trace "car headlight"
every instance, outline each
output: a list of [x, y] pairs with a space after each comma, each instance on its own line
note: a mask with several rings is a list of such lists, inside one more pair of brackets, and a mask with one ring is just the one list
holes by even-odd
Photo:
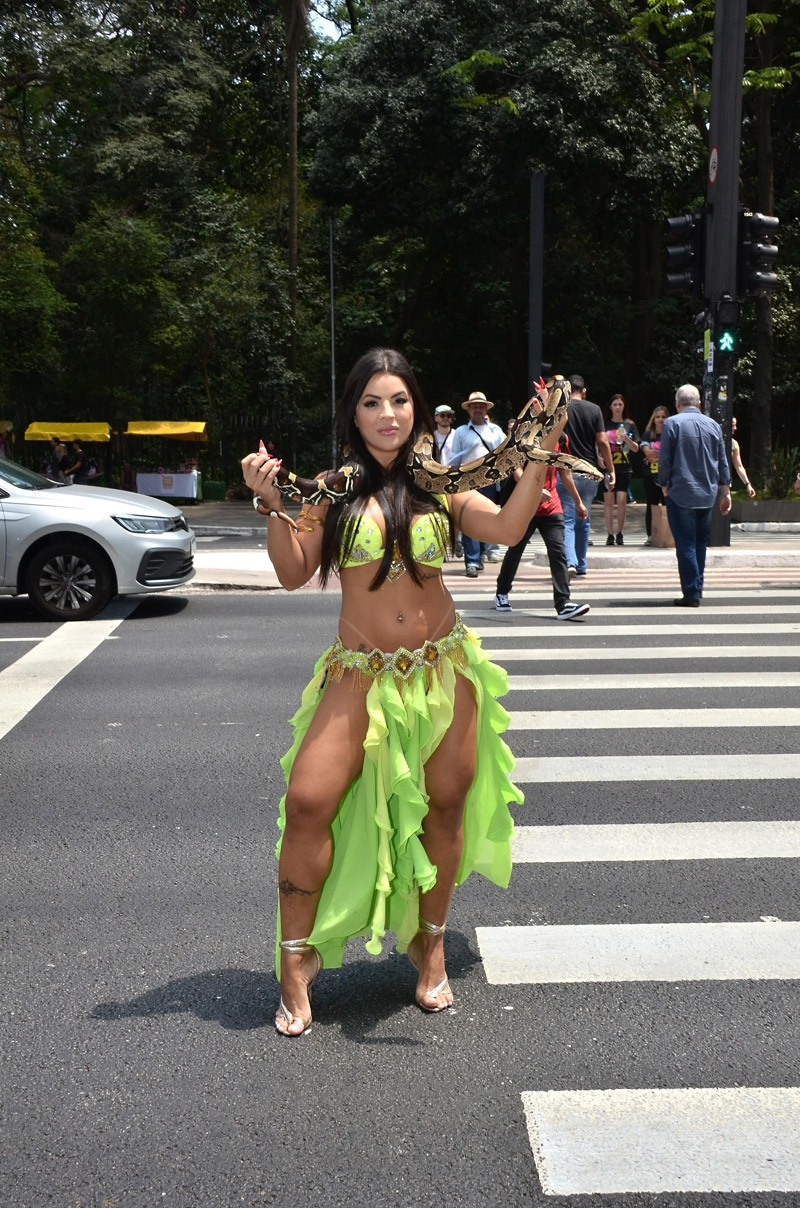
[[187, 528], [182, 515], [171, 517], [161, 517], [142, 515], [130, 515], [124, 516], [114, 515], [113, 519], [122, 527], [130, 532], [141, 534], [150, 534], [170, 532]]

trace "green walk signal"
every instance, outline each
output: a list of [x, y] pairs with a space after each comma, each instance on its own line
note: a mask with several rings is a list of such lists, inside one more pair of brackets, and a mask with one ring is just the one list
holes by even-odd
[[718, 353], [723, 354], [735, 354], [739, 348], [741, 305], [737, 299], [732, 298], [728, 295], [724, 295], [718, 302], [716, 306], [714, 330], [715, 334], [715, 346]]

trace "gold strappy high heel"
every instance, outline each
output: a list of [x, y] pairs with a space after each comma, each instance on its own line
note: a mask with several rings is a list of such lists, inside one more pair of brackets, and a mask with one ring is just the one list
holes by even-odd
[[[307, 982], [307, 991], [310, 1008], [313, 987], [317, 977], [323, 966], [319, 952], [308, 942], [308, 937], [299, 939], [287, 940], [280, 940], [279, 945], [282, 952], [302, 955], [309, 952], [314, 952], [317, 962], [317, 967], [313, 975]], [[304, 1026], [302, 1031], [295, 1033], [283, 1031], [275, 1025], [280, 1034], [293, 1038], [311, 1033], [312, 1017], [310, 1011], [307, 1019], [300, 1015], [294, 1014], [288, 1009], [281, 994], [279, 1011], [290, 1026], [295, 1019], [300, 1019]]]
[[[434, 988], [415, 995], [415, 1001], [419, 1008], [428, 1013], [438, 1013], [447, 1009], [452, 1003], [439, 1006], [428, 1006], [421, 999], [426, 998], [435, 998], [449, 988], [449, 980], [447, 976]], [[443, 935], [445, 931], [445, 925], [432, 924], [420, 916], [417, 934]], [[419, 967], [409, 950], [408, 957], [415, 969], [419, 972]]]

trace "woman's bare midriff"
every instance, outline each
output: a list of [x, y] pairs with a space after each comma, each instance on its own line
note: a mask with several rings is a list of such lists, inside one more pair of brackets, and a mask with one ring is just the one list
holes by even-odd
[[444, 584], [440, 569], [424, 564], [417, 564], [423, 580], [419, 587], [408, 572], [394, 583], [386, 582], [375, 592], [368, 591], [379, 563], [374, 563], [348, 568], [340, 572], [342, 604], [339, 622], [339, 636], [344, 646], [350, 649], [369, 651], [376, 649], [389, 653], [402, 647], [409, 650], [419, 649], [426, 640], [433, 641], [446, 635], [455, 624], [455, 611], [453, 601]]

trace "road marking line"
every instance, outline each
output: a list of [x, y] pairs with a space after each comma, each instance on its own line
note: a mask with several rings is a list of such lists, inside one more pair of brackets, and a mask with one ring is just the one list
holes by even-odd
[[[693, 613], [683, 623], [656, 625], [623, 625], [608, 627], [607, 622], [613, 619], [611, 615], [602, 617], [604, 628], [600, 631], [590, 624], [557, 622], [551, 625], [551, 618], [546, 618], [540, 626], [518, 626], [497, 614], [497, 622], [488, 628], [485, 624], [471, 626], [482, 638], [496, 640], [500, 635], [515, 640], [526, 638], [541, 638], [545, 633], [548, 641], [563, 639], [568, 640], [582, 638], [589, 642], [627, 637], [679, 636], [685, 638], [698, 635], [745, 634], [751, 638], [754, 633], [769, 635], [800, 633], [800, 623], [779, 623], [773, 624], [754, 620], [752, 624], [705, 624], [693, 621], [697, 613]], [[651, 657], [658, 658], [661, 652], [651, 647]], [[620, 657], [627, 652], [620, 651]]]
[[512, 843], [513, 863], [546, 863], [655, 861], [727, 859], [767, 859], [800, 858], [800, 821], [749, 821], [734, 821], [646, 824], [614, 824], [534, 826], [517, 826]]
[[[681, 646], [660, 647], [655, 655], [652, 646], [624, 647], [625, 660], [645, 659], [649, 661], [682, 660], [714, 658], [735, 659], [738, 663], [745, 659], [800, 658], [800, 650], [796, 644], [762, 646], [764, 647], [731, 645], [693, 647]], [[589, 649], [584, 647], [561, 649], [529, 645], [522, 647], [513, 647], [485, 651], [488, 657], [496, 662], [523, 661], [533, 662], [579, 660], [583, 663], [591, 663], [595, 661], [620, 661], [621, 653], [618, 645], [607, 647], [594, 646]]]
[[616, 924], [478, 927], [476, 932], [487, 981], [491, 984], [549, 984], [659, 981], [670, 982], [724, 980], [775, 980], [800, 979], [800, 922], [755, 922]]
[[622, 761], [618, 756], [564, 757], [524, 757], [517, 760], [512, 776], [515, 783], [526, 784], [587, 783], [678, 781], [744, 781], [800, 779], [800, 754], [740, 754], [718, 755], [658, 756]]
[[[603, 588], [589, 589], [584, 585], [580, 585], [580, 600], [592, 603], [609, 603], [616, 607], [617, 602], [630, 601], [635, 595], [636, 600], [658, 600], [666, 607], [664, 588], [647, 589], [636, 583], [625, 589]], [[544, 603], [553, 606], [552, 585], [540, 585], [526, 584], [511, 593], [513, 611], [517, 612], [517, 606], [524, 607], [524, 600], [534, 600], [537, 605]], [[760, 587], [735, 589], [735, 599], [784, 600], [792, 594], [791, 586], [782, 584]], [[489, 590], [477, 591], [458, 588], [449, 583], [448, 588], [453, 597], [466, 605], [471, 604], [482, 612], [493, 611], [493, 595]], [[704, 589], [704, 601], [728, 599], [734, 594], [732, 588], [719, 587], [712, 589]]]
[[[604, 710], [520, 711], [510, 713], [509, 730], [605, 730], [631, 731], [636, 729], [721, 728], [749, 728], [779, 727], [784, 728], [800, 726], [800, 708], [737, 708], [730, 709], [703, 708], [699, 709], [664, 709], [648, 712], [634, 710]], [[614, 680], [607, 688], [616, 692], [617, 685]]]
[[[665, 607], [675, 607], [670, 604], [666, 606], [663, 602], [652, 606], [642, 605], [628, 606], [616, 603], [603, 614], [604, 620], [614, 617], [640, 617], [663, 616]], [[753, 618], [754, 610], [752, 604], [732, 605], [722, 603], [709, 605], [704, 597], [702, 605], [702, 616], [747, 616]], [[769, 603], [770, 615], [782, 614], [788, 616], [800, 614], [800, 604], [794, 603], [789, 604]], [[536, 612], [545, 611], [550, 619], [555, 619], [555, 611], [551, 604], [549, 611], [545, 602], [538, 607], [534, 606]], [[601, 600], [591, 606], [596, 609], [604, 607]], [[582, 593], [580, 603], [586, 602]], [[514, 607], [513, 612], [518, 611]]]
[[631, 1193], [797, 1192], [800, 1188], [800, 1087], [732, 1087], [728, 1088], [615, 1089], [526, 1091], [521, 1095], [537, 1170], [544, 1195], [618, 1194]]
[[43, 640], [43, 636], [37, 637], [22, 637], [0, 638], [0, 643], [29, 643], [34, 644]]
[[92, 653], [138, 606], [140, 599], [114, 600], [104, 611], [102, 619], [64, 623], [0, 673], [0, 739], [10, 732], [56, 685]]
[[611, 682], [594, 674], [575, 675], [513, 676], [509, 677], [509, 691], [536, 690], [558, 691], [565, 690], [601, 690], [607, 693], [611, 686], [614, 691], [638, 689], [757, 688], [790, 687], [800, 687], [800, 672], [745, 672], [732, 670], [728, 673], [722, 672], [689, 674], [671, 673], [631, 674], [615, 673]]

